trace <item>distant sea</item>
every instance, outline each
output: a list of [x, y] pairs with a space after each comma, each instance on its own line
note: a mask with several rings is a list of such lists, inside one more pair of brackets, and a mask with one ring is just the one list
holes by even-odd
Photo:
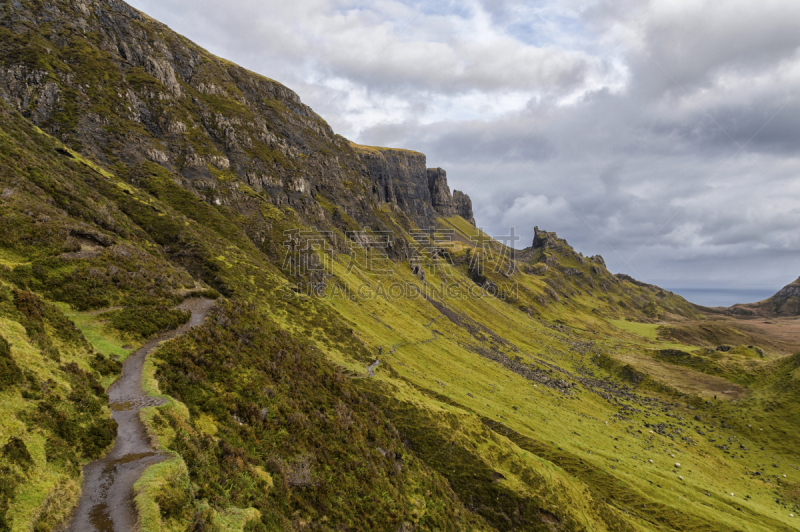
[[686, 288], [669, 288], [667, 289], [683, 297], [687, 300], [698, 305], [709, 307], [728, 307], [738, 303], [751, 303], [760, 301], [768, 298], [775, 294], [779, 289], [708, 289]]

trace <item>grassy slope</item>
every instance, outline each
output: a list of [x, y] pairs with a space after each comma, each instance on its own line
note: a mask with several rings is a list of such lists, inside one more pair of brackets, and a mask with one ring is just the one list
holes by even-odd
[[[211, 322], [195, 333], [166, 345], [152, 361], [159, 388], [176, 399], [168, 407], [148, 413], [147, 422], [163, 446], [181, 456], [149, 474], [138, 501], [151, 527], [241, 526], [259, 512], [248, 528], [373, 529], [547, 529], [560, 523], [562, 529], [790, 530], [789, 508], [797, 504], [797, 357], [759, 361], [743, 350], [715, 356], [696, 349], [688, 356], [663, 353], [684, 345], [652, 337], [653, 321], [670, 318], [703, 318], [677, 296], [616, 278], [570, 250], [536, 252], [510, 280], [498, 272], [477, 275], [469, 268], [476, 229], [458, 218], [439, 221], [456, 232], [452, 267], [442, 273], [427, 267], [428, 285], [444, 280], [465, 288], [487, 283], [518, 283], [519, 291], [504, 300], [468, 298], [443, 302], [285, 298], [279, 288], [290, 280], [268, 259], [282, 252], [283, 230], [303, 225], [293, 209], [273, 206], [247, 186], [223, 187], [234, 179], [230, 172], [208, 169], [220, 186], [205, 195], [246, 209], [215, 208], [182, 187], [182, 178], [154, 164], [123, 164], [111, 141], [102, 157], [117, 164], [109, 171], [65, 148], [4, 109], [0, 131], [2, 207], [0, 250], [3, 283], [61, 303], [97, 349], [124, 356], [120, 336], [89, 311], [121, 305], [140, 315], [150, 308], [167, 308], [194, 290], [216, 289], [227, 298]], [[33, 32], [20, 37], [4, 29], [7, 49], [30, 51], [3, 58], [7, 64], [28, 63], [51, 73], [74, 70], [62, 57], [79, 64], [77, 85], [124, 84], [143, 94], [164, 88], [140, 68], [121, 76], [113, 62], [66, 29], [68, 48], [45, 54], [51, 42]], [[64, 459], [43, 462], [41, 449], [55, 428], [21, 414], [46, 399], [23, 399], [19, 382], [3, 399], [7, 431], [40, 434], [25, 441], [35, 464], [9, 492], [13, 519], [26, 527], [44, 505], [38, 474], [59, 475], [74, 488], [78, 463], [89, 458], [76, 456], [69, 473], [60, 473]], [[159, 99], [153, 112], [191, 125], [183, 141], [205, 157], [223, 154], [202, 131], [203, 110], [251, 121], [257, 113], [231, 100], [183, 86], [187, 100]], [[21, 368], [56, 381], [63, 396], [76, 375], [59, 370], [47, 356], [53, 346], [41, 340], [13, 346], [11, 355]], [[706, 403], [705, 375], [744, 387], [744, 399]], [[113, 90], [88, 94], [92, 112], [111, 117], [126, 105]], [[339, 208], [343, 199], [317, 197], [339, 232], [360, 226]], [[153, 140], [144, 127], [123, 118], [106, 126], [111, 137]], [[52, 118], [77, 149], [78, 109], [67, 106]], [[238, 70], [203, 53], [206, 81], [230, 80]], [[292, 160], [255, 142], [253, 155], [280, 166], [286, 175], [300, 174]], [[350, 272], [340, 257], [329, 285], [375, 283], [376, 279]], [[370, 214], [401, 236], [411, 227], [402, 215], [383, 209]], [[72, 354], [55, 339], [51, 342], [87, 372], [92, 357], [86, 345]], [[281, 102], [272, 100], [270, 120], [283, 127], [294, 119]], [[406, 262], [399, 262], [391, 279], [423, 287]], [[376, 379], [355, 379], [377, 355], [384, 348]], [[22, 338], [18, 315], [3, 326], [11, 338]], [[61, 101], [84, 101], [68, 86]], [[345, 147], [319, 144], [314, 156]], [[137, 21], [151, 37], [172, 38]], [[100, 246], [85, 242], [87, 233], [106, 242]], [[649, 324], [618, 328], [628, 318]], [[102, 405], [91, 422], [108, 419]], [[203, 103], [199, 108], [186, 104], [190, 96]], [[241, 95], [231, 81], [225, 90]]]
[[101, 381], [108, 381], [118, 369], [118, 365], [94, 353], [94, 349], [58, 310], [26, 292], [12, 292], [7, 284], [0, 281], [0, 351], [8, 347], [2, 358], [0, 435], [3, 459], [0, 473], [3, 492], [0, 496], [0, 529], [27, 530], [34, 522], [39, 530], [48, 530], [68, 515], [79, 494], [80, 467], [84, 462], [101, 456], [112, 442], [116, 426], [111, 419]]
[[[598, 300], [575, 294], [568, 303], [538, 309], [535, 320], [519, 309], [528, 305], [491, 299], [446, 299], [448, 309], [484, 325], [494, 336], [457, 325], [424, 300], [361, 300], [331, 299], [329, 303], [346, 316], [373, 354], [382, 345], [385, 363], [378, 369], [379, 379], [363, 383], [372, 393], [384, 396], [398, 426], [412, 438], [412, 447], [446, 476], [462, 498], [471, 501], [491, 524], [503, 530], [518, 518], [530, 522], [530, 516], [509, 511], [497, 516], [497, 507], [480, 509], [500, 492], [558, 516], [571, 529], [618, 529], [619, 511], [625, 512], [631, 526], [654, 530], [664, 526], [679, 529], [733, 530], [745, 525], [754, 530], [782, 529], [793, 523], [787, 511], [779, 512], [763, 480], [748, 475], [768, 451], [756, 451], [768, 438], [738, 424], [742, 432], [723, 430], [724, 440], [714, 416], [731, 415], [726, 404], [707, 405], [672, 388], [674, 380], [649, 377], [630, 365], [627, 355], [635, 352], [641, 360], [654, 361], [654, 354], [686, 345], [656, 341], [655, 325], [615, 321], [630, 332], [646, 333], [647, 337], [627, 335], [596, 317]], [[480, 347], [553, 365], [595, 379], [628, 380], [637, 384], [610, 402], [580, 385], [577, 392], [569, 396], [527, 380], [503, 366], [474, 354]], [[737, 351], [725, 356], [727, 370], [720, 375], [749, 384], [757, 397], [773, 369], [736, 364]], [[728, 451], [714, 447], [729, 438], [747, 446], [731, 461]], [[336, 269], [336, 277], [352, 287], [369, 280], [345, 274], [343, 262]], [[466, 268], [453, 268], [448, 283], [471, 284]], [[406, 266], [398, 265], [401, 281], [422, 286]], [[504, 476], [495, 488], [483, 492], [482, 484], [494, 472]], [[541, 484], [570, 485], [573, 491], [541, 493]], [[638, 291], [642, 298], [653, 298], [644, 289], [625, 283], [629, 302]], [[533, 291], [542, 284], [519, 274], [519, 284]], [[599, 313], [609, 315], [617, 310], [599, 303]], [[796, 469], [786, 468], [787, 482], [796, 480]], [[695, 388], [680, 386], [696, 396], [705, 382]], [[469, 466], [483, 474], [469, 480]], [[781, 444], [772, 446], [772, 452], [787, 452]], [[446, 460], [439, 455], [446, 448], [452, 449]], [[549, 483], [540, 477], [549, 468]], [[514, 437], [507, 439], [504, 430], [513, 430]], [[671, 466], [677, 461], [683, 462], [679, 471]], [[675, 376], [693, 371], [676, 369]], [[616, 300], [613, 289], [606, 300]], [[778, 427], [772, 436], [782, 437]], [[702, 421], [687, 421], [698, 415]]]
[[[443, 478], [406, 451], [391, 423], [327, 359], [366, 359], [366, 354], [337, 316], [322, 305], [284, 302], [276, 291], [283, 277], [242, 233], [242, 220], [203, 202], [178, 186], [160, 170], [146, 165], [127, 174], [139, 189], [107, 172], [99, 173], [83, 161], [59, 154], [60, 143], [28, 126], [19, 116], [2, 108], [4, 157], [3, 188], [14, 192], [3, 199], [4, 224], [14, 224], [14, 231], [3, 231], [4, 257], [16, 258], [1, 274], [6, 284], [31, 289], [53, 300], [79, 324], [98, 349], [124, 356], [122, 333], [110, 330], [108, 316], [121, 311], [95, 312], [118, 304], [134, 310], [172, 304], [204, 286], [203, 278], [229, 296], [210, 325], [163, 348], [162, 361], [156, 363], [161, 389], [174, 394], [179, 401], [148, 415], [147, 422], [164, 447], [182, 451], [175, 467], [149, 472], [137, 505], [156, 509], [144, 525], [183, 528], [192, 523], [227, 526], [289, 528], [302, 521], [354, 527], [367, 521], [379, 529], [396, 529], [404, 523], [422, 530], [482, 529], [481, 519], [467, 513]], [[44, 503], [26, 494], [37, 485], [32, 477], [7, 486], [11, 518], [28, 527]], [[272, 320], [299, 323], [316, 330], [326, 356], [305, 359], [306, 346]], [[32, 407], [10, 392], [3, 404], [13, 431], [41, 431], [41, 422], [14, 414]], [[170, 354], [188, 346], [194, 355], [203, 354], [204, 371], [217, 379], [187, 381], [181, 369], [186, 357], [171, 359]], [[114, 244], [87, 252], [71, 242], [71, 227]], [[212, 386], [214, 402], [190, 401], [188, 410], [179, 400], [202, 395], [204, 386]], [[255, 432], [241, 428], [261, 419], [261, 408], [269, 409], [269, 425]], [[73, 501], [79, 465], [96, 453], [72, 463]], [[28, 356], [33, 366], [50, 365], [36, 350]], [[184, 484], [169, 481], [182, 470], [189, 476]], [[57, 467], [37, 451], [42, 468]], [[93, 413], [98, 423], [108, 418], [107, 410]], [[18, 363], [25, 352], [13, 348], [11, 356]], [[14, 508], [22, 505], [30, 509], [21, 517]], [[29, 448], [42, 447], [46, 433]], [[50, 207], [60, 201], [68, 210]], [[3, 444], [13, 434], [3, 432]]]
[[[187, 407], [155, 413], [149, 421], [165, 447], [179, 451], [188, 478], [183, 491], [158, 479], [148, 501], [161, 507], [158, 518], [179, 528], [191, 522], [223, 523], [239, 508], [259, 508], [263, 526], [286, 527], [371, 522], [377, 530], [407, 522], [422, 528], [542, 528], [559, 521], [565, 529], [726, 529], [779, 530], [792, 524], [787, 512], [774, 503], [774, 489], [789, 499], [796, 469], [786, 468], [787, 480], [747, 476], [769, 455], [782, 464], [791, 462], [791, 441], [774, 445], [789, 432], [793, 416], [781, 421], [771, 412], [791, 413], [789, 402], [775, 403], [775, 390], [795, 390], [793, 377], [776, 378], [773, 370], [748, 384], [753, 394], [734, 408], [742, 422], [734, 419], [726, 403], [705, 404], [614, 360], [617, 353], [651, 353], [654, 341], [622, 332], [604, 319], [636, 315], [659, 296], [642, 287], [612, 280], [609, 274], [572, 280], [553, 271], [541, 276], [515, 274], [521, 290], [506, 301], [491, 298], [448, 300], [444, 306], [423, 300], [285, 300], [277, 290], [286, 280], [237, 229], [236, 217], [226, 217], [165, 179], [158, 168], [146, 166], [127, 174], [141, 189], [95, 171], [75, 159], [63, 160], [66, 188], [89, 186], [96, 193], [75, 189], [72, 198], [87, 197], [118, 214], [112, 223], [118, 243], [139, 251], [130, 265], [108, 249], [68, 264], [50, 257], [67, 250], [30, 222], [17, 221], [16, 240], [3, 243], [15, 269], [5, 271], [6, 282], [37, 290], [48, 297], [96, 307], [128, 303], [146, 285], [154, 302], [174, 302], [203, 279], [230, 297], [217, 319], [202, 330], [163, 349], [157, 360], [160, 387]], [[467, 245], [453, 249], [453, 266], [440, 272], [450, 283], [471, 287]], [[6, 113], [7, 129], [32, 144], [25, 149], [55, 149], [57, 143], [40, 134], [24, 133], [25, 125]], [[154, 268], [157, 262], [168, 275], [145, 274], [140, 281], [115, 281], [109, 267]], [[381, 345], [386, 355], [375, 379], [348, 379], [335, 365], [361, 374]], [[342, 256], [335, 266], [335, 280], [356, 286], [370, 277], [346, 271]], [[397, 263], [394, 280], [422, 286], [407, 263]], [[539, 369], [533, 380], [523, 378], [524, 370], [491, 354], [522, 358], [522, 365]], [[717, 446], [729, 438], [747, 445], [733, 460]], [[46, 190], [51, 175], [30, 166], [25, 171], [39, 179], [39, 190]], [[574, 384], [569, 394], [547, 385], [553, 376]], [[52, 225], [62, 231], [82, 219], [61, 215]], [[258, 358], [231, 358], [249, 344], [257, 346]], [[457, 219], [444, 221], [469, 238], [474, 230]], [[561, 266], [588, 269], [573, 254], [564, 255]], [[46, 201], [31, 200], [27, 206], [48, 209], [46, 216], [60, 216]], [[169, 243], [194, 255], [159, 253]], [[6, 164], [19, 164], [19, 153], [9, 150]], [[89, 304], [73, 299], [83, 290], [92, 296]], [[487, 280], [502, 284], [503, 277], [490, 271]], [[43, 156], [41, 166], [51, 164], [61, 156]], [[440, 274], [428, 266], [428, 283]], [[673, 473], [672, 460], [683, 462], [680, 471]], [[743, 421], [758, 421], [758, 434]], [[297, 452], [285, 453], [287, 437]], [[351, 426], [347, 439], [335, 434]], [[89, 269], [106, 268], [102, 276]]]

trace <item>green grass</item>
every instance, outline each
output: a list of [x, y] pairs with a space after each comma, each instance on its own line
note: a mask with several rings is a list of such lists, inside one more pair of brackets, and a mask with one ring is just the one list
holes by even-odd
[[[96, 441], [102, 441], [103, 433], [94, 431], [103, 418], [110, 419], [110, 413], [102, 402], [104, 396], [97, 397], [97, 389], [87, 389], [87, 383], [99, 387], [97, 380], [86, 382], [86, 374], [79, 367], [90, 369], [90, 356], [73, 345], [61, 344], [62, 362], [76, 365], [68, 371], [43, 353], [30, 339], [23, 324], [9, 317], [0, 317], [0, 335], [11, 343], [11, 356], [25, 378], [0, 394], [0, 446], [7, 444], [13, 438], [20, 438], [32, 459], [32, 464], [21, 469], [5, 456], [0, 470], [1, 482], [7, 485], [14, 481], [18, 487], [9, 500], [0, 495], [0, 517], [10, 530], [30, 530], [37, 522], [40, 530], [51, 530], [66, 519], [77, 502], [80, 490], [80, 465], [104, 451], [110, 441], [100, 445], [103, 449], [94, 449], [80, 444], [88, 435]], [[9, 309], [0, 303], [0, 313], [10, 315]], [[58, 334], [48, 327], [49, 333], [54, 339]], [[40, 386], [47, 382], [46, 393]], [[49, 410], [41, 410], [47, 402]]]
[[659, 348], [664, 349], [692, 350], [697, 347], [685, 344], [673, 342], [664, 339], [660, 337], [660, 332], [661, 324], [644, 323], [625, 320], [609, 320], [609, 322], [617, 328], [644, 338], [650, 342], [658, 344]]
[[12, 250], [0, 248], [0, 266], [4, 266], [9, 268], [13, 268], [17, 266], [29, 264], [30, 262], [23, 257], [16, 255]]
[[179, 510], [175, 515], [165, 515], [167, 508], [165, 503], [159, 504], [159, 500], [163, 500], [166, 493], [173, 497], [170, 503], [186, 505], [189, 501], [188, 471], [184, 462], [176, 453], [172, 453], [168, 459], [148, 467], [134, 486], [134, 501], [139, 517], [139, 527], [144, 532], [171, 531], [181, 531], [185, 530], [190, 521], [191, 514], [185, 514]]
[[659, 324], [641, 323], [623, 320], [609, 320], [615, 327], [637, 335], [650, 340], [655, 341], [658, 339], [658, 330], [660, 326]]
[[63, 303], [57, 303], [58, 308], [75, 324], [96, 351], [110, 357], [117, 357], [121, 363], [139, 346], [135, 343], [121, 338], [109, 330], [108, 325], [109, 320], [104, 312], [79, 312], [71, 309], [70, 305]]

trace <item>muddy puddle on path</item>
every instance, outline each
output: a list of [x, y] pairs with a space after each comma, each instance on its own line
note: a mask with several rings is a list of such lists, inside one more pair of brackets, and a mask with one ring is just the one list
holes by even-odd
[[118, 532], [134, 530], [138, 521], [133, 501], [133, 486], [147, 467], [163, 460], [167, 457], [152, 448], [144, 426], [138, 417], [141, 408], [163, 404], [161, 399], [148, 396], [142, 391], [141, 384], [142, 371], [147, 355], [162, 342], [180, 335], [203, 322], [215, 301], [204, 299], [192, 299], [184, 302], [178, 308], [192, 312], [190, 322], [175, 330], [164, 334], [148, 342], [125, 361], [121, 377], [109, 388], [108, 393], [112, 416], [118, 424], [118, 432], [114, 447], [107, 456], [85, 466], [81, 498], [77, 509], [69, 528], [72, 532]]

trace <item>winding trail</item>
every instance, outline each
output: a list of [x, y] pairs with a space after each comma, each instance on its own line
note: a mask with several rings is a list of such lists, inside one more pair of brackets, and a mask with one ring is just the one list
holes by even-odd
[[162, 342], [183, 334], [192, 328], [201, 325], [215, 301], [207, 299], [192, 299], [184, 301], [178, 308], [191, 312], [191, 320], [177, 329], [160, 335], [148, 342], [124, 361], [121, 377], [109, 387], [108, 393], [112, 416], [118, 424], [118, 432], [114, 447], [106, 457], [85, 465], [81, 498], [78, 507], [68, 530], [75, 532], [118, 532], [136, 530], [137, 516], [133, 500], [133, 486], [148, 466], [164, 460], [165, 455], [155, 450], [151, 445], [146, 430], [139, 417], [139, 411], [144, 407], [161, 405], [165, 401], [145, 394], [141, 385], [143, 367], [147, 355]]
[[380, 364], [380, 360], [376, 360], [373, 364], [369, 366], [368, 371], [368, 377], [372, 377], [376, 376], [374, 371]]
[[[394, 355], [397, 348], [404, 345], [412, 345], [429, 343], [435, 341], [441, 334], [434, 330], [432, 330], [433, 338], [423, 341], [409, 344], [402, 342], [392, 346], [390, 352], [387, 354]], [[380, 360], [376, 358], [376, 361], [368, 367], [366, 375], [351, 377], [353, 379], [368, 378], [375, 377], [376, 375], [374, 370], [380, 365]], [[444, 316], [440, 315], [438, 317], [432, 318], [428, 324], [423, 327], [430, 328], [434, 322]], [[401, 362], [398, 362], [402, 365], [406, 365]]]

